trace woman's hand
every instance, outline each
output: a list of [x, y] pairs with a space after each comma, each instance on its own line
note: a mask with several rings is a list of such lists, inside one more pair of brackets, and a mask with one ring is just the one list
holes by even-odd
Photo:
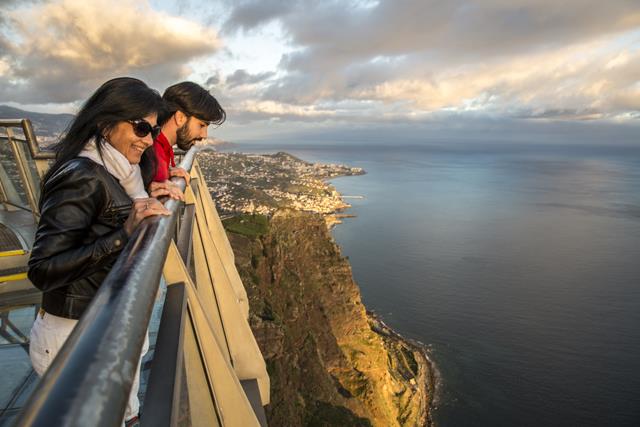
[[171, 214], [169, 210], [167, 210], [161, 202], [154, 198], [140, 198], [134, 200], [130, 214], [124, 224], [124, 231], [130, 236], [143, 219], [150, 216], [161, 215], [167, 216]]
[[172, 199], [184, 201], [184, 194], [177, 185], [168, 180], [163, 182], [152, 182], [149, 186], [148, 191], [151, 197], [158, 198], [162, 196], [167, 196]]

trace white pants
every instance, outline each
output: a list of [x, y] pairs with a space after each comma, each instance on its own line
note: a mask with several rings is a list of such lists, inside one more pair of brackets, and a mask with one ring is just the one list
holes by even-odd
[[[62, 346], [76, 325], [78, 320], [60, 317], [40, 311], [31, 329], [29, 353], [33, 368], [38, 375], [42, 376], [46, 371]], [[139, 403], [138, 396], [140, 373], [140, 362], [137, 367], [124, 418], [124, 420], [128, 420], [138, 415], [139, 409]], [[149, 346], [148, 335], [147, 333], [142, 350], [141, 359], [147, 353]]]

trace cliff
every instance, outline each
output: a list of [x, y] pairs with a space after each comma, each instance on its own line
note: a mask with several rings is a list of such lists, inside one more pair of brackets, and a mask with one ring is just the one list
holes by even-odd
[[362, 426], [427, 425], [431, 374], [422, 350], [399, 338], [366, 312], [348, 262], [332, 239], [321, 215], [291, 210], [282, 210], [275, 213], [267, 223], [266, 217], [244, 217], [241, 223], [236, 220], [229, 235], [236, 257], [236, 262], [250, 299], [251, 325], [267, 363], [272, 385], [271, 404], [266, 408], [269, 426]]

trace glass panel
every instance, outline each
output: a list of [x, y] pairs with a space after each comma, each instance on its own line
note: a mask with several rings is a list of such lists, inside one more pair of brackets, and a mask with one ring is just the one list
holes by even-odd
[[142, 360], [140, 380], [140, 386], [138, 394], [140, 402], [144, 402], [144, 398], [150, 374], [152, 361], [154, 356], [157, 338], [162, 312], [164, 305], [166, 293], [166, 283], [163, 276], [160, 280], [159, 288], [154, 305], [148, 329], [149, 345], [149, 350], [143, 358]]
[[28, 209], [29, 205], [27, 200], [25, 187], [21, 179], [16, 160], [12, 149], [6, 138], [0, 136], [0, 181], [6, 196], [6, 200], [10, 203]]
[[34, 198], [37, 202], [40, 197], [40, 179], [36, 168], [35, 161], [32, 159], [31, 154], [26, 141], [22, 142], [18, 142], [17, 146], [18, 150], [21, 154], [22, 158], [26, 160], [26, 170], [28, 178], [32, 184], [32, 186], [34, 193]]
[[29, 207], [27, 196], [27, 183], [23, 182], [18, 167], [18, 159], [13, 151], [12, 146], [9, 142], [9, 135], [12, 135], [12, 141], [14, 142], [20, 158], [24, 163], [27, 179], [31, 184], [31, 188], [34, 194], [34, 200], [39, 200], [40, 186], [40, 180], [35, 162], [32, 158], [27, 142], [21, 128], [17, 127], [5, 128], [0, 128], [0, 176], [8, 201], [12, 204], [27, 208]]
[[188, 392], [189, 409], [191, 425], [195, 427], [204, 426], [202, 427], [220, 426], [216, 413], [213, 395], [207, 376], [197, 340], [192, 318], [189, 314], [185, 325], [184, 338], [184, 355], [185, 375]]

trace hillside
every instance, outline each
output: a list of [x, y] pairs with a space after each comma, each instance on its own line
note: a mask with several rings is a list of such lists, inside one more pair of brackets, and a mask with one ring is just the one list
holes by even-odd
[[71, 114], [52, 114], [31, 112], [11, 107], [4, 105], [0, 105], [0, 119], [22, 119], [27, 118], [31, 120], [35, 132], [38, 137], [49, 137], [46, 139], [53, 139], [60, 135], [66, 128], [74, 116]]

